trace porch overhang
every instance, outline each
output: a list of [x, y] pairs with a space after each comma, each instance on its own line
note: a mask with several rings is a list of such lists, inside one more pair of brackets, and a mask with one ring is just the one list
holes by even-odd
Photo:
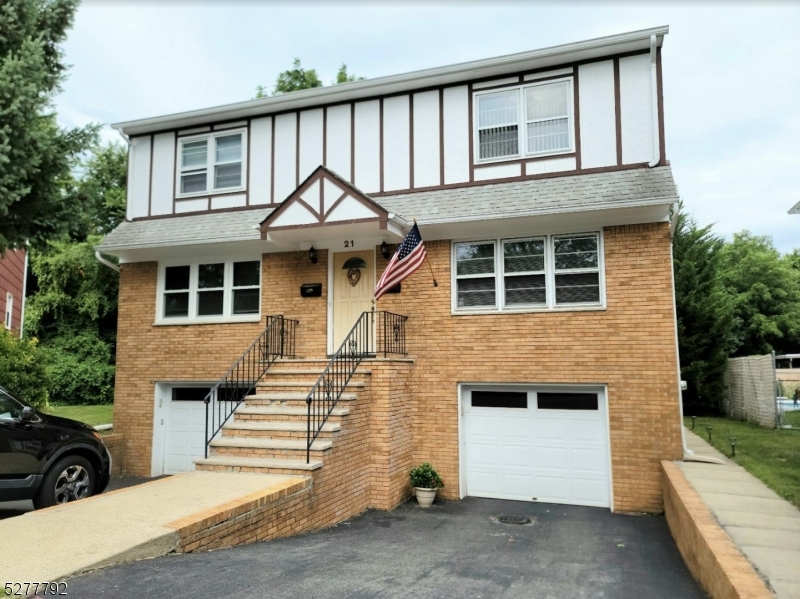
[[326, 167], [320, 166], [276, 209], [263, 220], [260, 226], [262, 240], [286, 249], [306, 249], [312, 245], [319, 248], [342, 247], [342, 240], [358, 240], [360, 245], [374, 242], [376, 246], [383, 241], [394, 242], [402, 239], [409, 224], [407, 220], [398, 214], [388, 211], [381, 205]]

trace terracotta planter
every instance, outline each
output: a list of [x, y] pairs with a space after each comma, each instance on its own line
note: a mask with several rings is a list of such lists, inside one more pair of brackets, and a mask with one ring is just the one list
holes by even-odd
[[436, 487], [431, 489], [415, 487], [415, 493], [418, 503], [421, 508], [429, 508], [432, 504], [435, 498], [437, 491]]

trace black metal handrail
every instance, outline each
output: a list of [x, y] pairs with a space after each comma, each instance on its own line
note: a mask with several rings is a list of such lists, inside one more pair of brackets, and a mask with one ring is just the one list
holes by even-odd
[[298, 321], [284, 318], [282, 315], [268, 316], [265, 328], [217, 383], [212, 388], [204, 399], [206, 405], [205, 438], [205, 457], [208, 457], [208, 445], [246, 397], [250, 394], [275, 360], [282, 357], [295, 357], [295, 343]]
[[384, 311], [376, 312], [370, 311], [362, 313], [318, 379], [306, 398], [307, 408], [307, 463], [310, 463], [310, 453], [312, 445], [340, 398], [350, 380], [363, 359], [381, 354], [385, 356], [392, 354], [407, 355], [405, 330], [406, 316]]

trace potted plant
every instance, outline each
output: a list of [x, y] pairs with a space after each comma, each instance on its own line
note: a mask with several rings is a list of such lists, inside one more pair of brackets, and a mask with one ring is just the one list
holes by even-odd
[[442, 480], [434, 468], [430, 464], [426, 462], [417, 467], [413, 468], [410, 472], [410, 481], [415, 490], [415, 494], [420, 508], [427, 508], [431, 506], [436, 496], [437, 489], [444, 486]]

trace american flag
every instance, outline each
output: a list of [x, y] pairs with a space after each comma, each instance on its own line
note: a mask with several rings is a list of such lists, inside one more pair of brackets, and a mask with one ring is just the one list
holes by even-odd
[[398, 248], [377, 284], [375, 291], [375, 300], [379, 299], [386, 292], [421, 267], [426, 257], [426, 250], [416, 223], [414, 223], [413, 227]]

